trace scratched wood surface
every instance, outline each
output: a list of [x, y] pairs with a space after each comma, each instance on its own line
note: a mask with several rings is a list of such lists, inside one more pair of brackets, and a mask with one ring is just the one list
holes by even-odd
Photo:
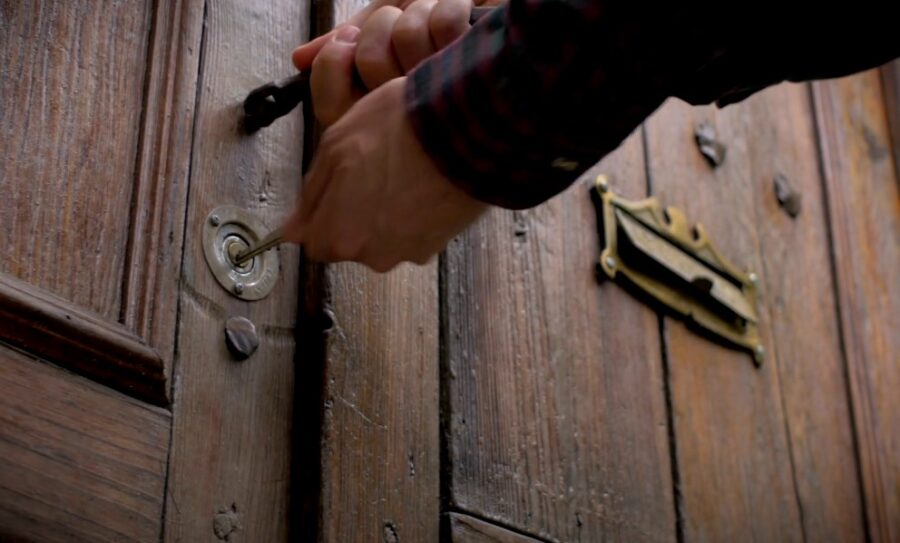
[[[585, 185], [581, 183], [549, 203], [525, 212], [496, 210], [448, 247], [443, 285], [446, 352], [443, 374], [448, 397], [444, 406], [450, 510], [474, 515], [550, 541], [590, 541], [613, 540], [674, 541], [676, 524], [657, 316], [613, 284], [596, 284], [594, 270], [599, 252], [595, 213]], [[591, 173], [607, 172], [615, 189], [634, 199], [646, 196], [642, 148], [639, 132]]]
[[[321, 284], [324, 308], [310, 308], [328, 311], [332, 322], [320, 360], [300, 357], [301, 366], [322, 364], [321, 426], [304, 433], [301, 439], [319, 439], [320, 491], [316, 521], [306, 523], [299, 537], [311, 539], [316, 534], [320, 541], [340, 543], [354, 541], [416, 542], [437, 541], [439, 528], [439, 472], [438, 331], [439, 325], [437, 261], [424, 266], [403, 265], [387, 275], [377, 275], [357, 265], [340, 265], [329, 267]], [[332, 4], [318, 6], [323, 32], [335, 21], [341, 22], [367, 3], [359, 0], [337, 0]]]
[[897, 541], [900, 536], [900, 425], [900, 308], [900, 193], [890, 146], [890, 139], [883, 98], [877, 72], [872, 71], [849, 79], [816, 83], [813, 94], [821, 141], [822, 160], [832, 237], [842, 336], [853, 403], [861, 470], [871, 537], [873, 541]]
[[459, 543], [535, 543], [539, 540], [529, 537], [467, 515], [456, 513], [447, 513], [447, 522], [449, 526], [450, 540]]
[[0, 270], [115, 320], [119, 318], [125, 252], [130, 218], [134, 166], [141, 114], [152, 1], [136, 0], [95, 2], [90, 0], [41, 2], [0, 2], [0, 49], [4, 56], [0, 76], [0, 182], [4, 196], [0, 206], [0, 244], [5, 248]]
[[[323, 415], [321, 449], [321, 542], [367, 541], [437, 541], [439, 524], [438, 305], [436, 263], [423, 268], [407, 265], [381, 277], [354, 265], [337, 265], [330, 270], [331, 300], [328, 306], [333, 315], [333, 325], [328, 334], [324, 372]], [[301, 359], [302, 364], [318, 363]]]
[[[194, 9], [205, 10], [205, 16], [186, 230], [181, 292], [177, 358], [175, 362], [174, 421], [165, 518], [165, 541], [285, 541], [288, 537], [295, 341], [294, 325], [297, 306], [299, 254], [295, 246], [280, 247], [280, 274], [273, 293], [263, 300], [248, 303], [231, 296], [213, 278], [203, 257], [201, 229], [210, 210], [221, 205], [236, 205], [247, 209], [270, 227], [276, 227], [293, 206], [301, 175], [302, 147], [302, 119], [298, 111], [251, 137], [239, 131], [240, 104], [247, 92], [261, 83], [293, 73], [288, 52], [306, 37], [309, 4], [292, 0], [272, 0], [249, 3], [238, 0], [213, 3], [193, 2]], [[242, 363], [230, 358], [224, 340], [224, 322], [230, 316], [243, 316], [254, 322], [260, 337], [259, 351]]]
[[159, 540], [171, 417], [167, 411], [150, 407], [53, 366], [35, 360], [0, 346], [0, 511], [0, 541], [85, 542], [131, 541], [155, 542]]
[[[863, 540], [865, 536], [847, 390], [836, 321], [836, 305], [829, 261], [828, 241], [811, 110], [806, 86], [779, 86], [729, 109], [693, 108], [673, 100], [647, 124], [653, 193], [665, 203], [685, 210], [691, 222], [702, 222], [721, 251], [740, 268], [754, 271], [760, 278], [760, 334], [767, 353], [762, 368], [755, 369], [748, 354], [720, 347], [694, 334], [678, 321], [665, 320], [665, 335], [673, 396], [675, 430], [683, 504], [685, 541], [736, 541]], [[693, 141], [693, 129], [701, 122], [710, 122], [727, 148], [724, 164], [714, 170], [704, 161]], [[781, 174], [802, 197], [801, 213], [793, 219], [777, 204], [773, 179]]]

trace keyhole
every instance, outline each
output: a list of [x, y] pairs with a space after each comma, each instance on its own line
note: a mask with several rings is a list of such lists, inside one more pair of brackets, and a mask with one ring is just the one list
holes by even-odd
[[237, 256], [245, 251], [249, 248], [248, 243], [241, 237], [237, 235], [228, 235], [224, 241], [224, 249], [232, 269], [241, 274], [249, 274], [253, 269], [256, 259], [257, 258], [253, 258], [240, 264], [236, 264]]

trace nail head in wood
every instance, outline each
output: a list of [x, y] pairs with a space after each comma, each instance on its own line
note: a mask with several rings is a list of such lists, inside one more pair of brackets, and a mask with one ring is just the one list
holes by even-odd
[[233, 357], [240, 361], [245, 360], [251, 356], [257, 349], [259, 345], [259, 340], [255, 326], [251, 321], [243, 317], [231, 317], [226, 322], [225, 328], [226, 344]]

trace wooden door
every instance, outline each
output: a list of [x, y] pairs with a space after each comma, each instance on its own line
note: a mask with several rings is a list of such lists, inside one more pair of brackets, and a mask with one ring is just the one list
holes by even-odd
[[[212, 208], [237, 205], [272, 227], [291, 207], [312, 144], [298, 111], [251, 137], [239, 130], [240, 102], [250, 88], [293, 72], [287, 55], [294, 45], [354, 13], [364, 2], [135, 0], [95, 1], [0, 2], [0, 189], [0, 237], [7, 248], [0, 273], [0, 541], [452, 541], [456, 542], [611, 541], [896, 541], [900, 532], [900, 368], [900, 281], [900, 203], [897, 175], [897, 71], [872, 72], [837, 81], [776, 87], [725, 111], [670, 102], [569, 192], [538, 208], [521, 212], [495, 211], [452, 243], [438, 261], [378, 276], [355, 265], [303, 266], [296, 248], [282, 247], [276, 293], [256, 302], [242, 301], [216, 283], [204, 259], [202, 234]], [[756, 370], [746, 354], [714, 344], [593, 273], [598, 250], [595, 216], [584, 183], [600, 172], [608, 175], [615, 190], [633, 199], [653, 194], [706, 226], [729, 259], [758, 273], [765, 362]], [[254, 322], [261, 346], [241, 363], [225, 348], [224, 321], [237, 315]], [[696, 150], [692, 132], [700, 122], [712, 123], [727, 151], [725, 163], [713, 169]], [[801, 195], [800, 213], [793, 218], [779, 205], [772, 185], [777, 175]]]
[[[725, 110], [671, 101], [570, 190], [547, 204], [525, 211], [493, 210], [484, 220], [452, 242], [440, 260], [424, 267], [404, 266], [384, 277], [350, 265], [308, 269], [305, 315], [323, 363], [300, 368], [309, 389], [298, 424], [305, 439], [299, 454], [306, 471], [301, 532], [321, 541], [585, 542], [623, 541], [895, 541], [900, 535], [900, 467], [898, 463], [900, 356], [900, 195], [889, 124], [897, 121], [896, 80], [873, 71], [840, 80], [778, 86]], [[706, 226], [726, 257], [760, 276], [761, 336], [767, 352], [759, 370], [749, 354], [714, 344], [671, 317], [650, 308], [612, 282], [597, 283], [594, 272], [600, 246], [587, 184], [603, 172], [617, 191], [634, 200], [653, 195]], [[693, 131], [702, 123], [710, 123], [727, 149], [724, 164], [713, 168], [697, 149]], [[317, 23], [322, 31], [356, 11], [362, 2], [339, 0], [319, 6]], [[777, 201], [775, 178], [785, 180], [802, 202], [795, 218]]]
[[[293, 72], [288, 52], [307, 37], [310, 4], [294, 0], [206, 2], [195, 0], [48, 1], [0, 2], [0, 189], [0, 236], [5, 254], [0, 270], [0, 541], [280, 541], [288, 538], [295, 343], [299, 258], [296, 248], [282, 248], [276, 294], [252, 303], [238, 299], [216, 283], [204, 260], [201, 234], [209, 211], [220, 205], [238, 205], [271, 226], [291, 209], [301, 175], [303, 132], [300, 112], [252, 138], [239, 131], [239, 103], [250, 88]], [[241, 363], [231, 357], [223, 339], [226, 318], [242, 316], [255, 323], [261, 346], [251, 358]]]

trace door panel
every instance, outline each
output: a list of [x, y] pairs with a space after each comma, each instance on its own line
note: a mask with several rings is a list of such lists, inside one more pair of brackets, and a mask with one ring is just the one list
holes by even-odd
[[[45, 236], [58, 267], [36, 260], [23, 264], [25, 281], [8, 273], [0, 276], [0, 339], [145, 400], [170, 407], [178, 417], [173, 431], [170, 412], [159, 412], [43, 362], [31, 361], [19, 372], [14, 358], [0, 360], [1, 390], [10, 402], [0, 408], [12, 424], [0, 427], [5, 449], [0, 474], [0, 538], [78, 541], [215, 539], [226, 522], [262, 541], [287, 539], [295, 316], [298, 276], [298, 250], [282, 248], [280, 278], [274, 295], [252, 304], [234, 299], [212, 279], [202, 255], [200, 224], [212, 207], [228, 203], [245, 207], [273, 226], [294, 204], [302, 157], [302, 120], [297, 114], [253, 138], [238, 131], [239, 100], [258, 83], [292, 72], [288, 51], [304, 39], [309, 4], [287, 1], [206, 5], [202, 0], [74, 6], [61, 2], [21, 7], [2, 4], [4, 53], [17, 30], [54, 24], [75, 25], [60, 43], [50, 31], [23, 36], [22, 51], [51, 56], [75, 48], [84, 54], [67, 65], [70, 82], [50, 81], [80, 94], [72, 98], [39, 80], [31, 87], [49, 111], [31, 131], [3, 141], [32, 146], [34, 169], [46, 161], [51, 175], [38, 179], [24, 166], [2, 179], [11, 197], [20, 198], [3, 210], [31, 209], [29, 189], [47, 198], [33, 208], [47, 215], [61, 201], [92, 236], [89, 251], [60, 243], [57, 228]], [[235, 363], [224, 346], [223, 320], [235, 314], [254, 320], [263, 343], [248, 364]], [[63, 272], [74, 258], [98, 273], [97, 286], [72, 279], [79, 296], [59, 297], [42, 278]], [[29, 87], [13, 78], [15, 65], [8, 64], [2, 73], [4, 114], [11, 111], [5, 100]], [[120, 92], [131, 88], [118, 78], [128, 79], [138, 94], [120, 96], [122, 111], [104, 84]], [[144, 25], [138, 28], [115, 22], [129, 10]], [[201, 65], [201, 31], [208, 24], [206, 62]], [[176, 325], [179, 332], [179, 373], [173, 373]], [[170, 374], [178, 384], [175, 403], [169, 401]], [[181, 271], [183, 237], [189, 240], [184, 275]], [[65, 195], [51, 184], [76, 181]], [[3, 117], [4, 136], [19, 117]], [[86, 146], [79, 130], [101, 140]], [[193, 184], [190, 210], [186, 209], [189, 179]], [[166, 528], [162, 525], [163, 505], [168, 507]], [[22, 213], [2, 220], [23, 222]], [[196, 104], [203, 113], [194, 125]], [[204, 88], [196, 85], [202, 68]], [[229, 53], [239, 45], [244, 56]], [[141, 46], [132, 52], [129, 39]], [[102, 301], [115, 294], [115, 304]]]
[[10, 274], [115, 321], [119, 318], [135, 163], [143, 99], [145, 66], [150, 30], [151, 1], [146, 0], [83, 2], [3, 2], [0, 6], [0, 50], [4, 51], [4, 70], [0, 82], [0, 181], [4, 196], [0, 204], [0, 240], [6, 256], [0, 263], [0, 272]]
[[5, 198], [0, 204], [1, 237], [11, 253], [0, 266], [0, 310], [9, 320], [0, 330], [2, 340], [157, 405], [168, 405], [168, 383], [174, 339], [178, 282], [192, 120], [198, 62], [202, 2], [122, 2], [52, 2], [2, 3], [0, 45], [8, 60], [0, 77], [0, 149], [5, 159], [0, 169]]
[[[851, 418], [837, 328], [834, 289], [829, 270], [828, 241], [808, 87], [783, 86], [768, 90], [739, 105], [725, 109], [695, 108], [673, 101], [649, 122], [648, 132], [654, 192], [663, 202], [683, 208], [691, 221], [702, 223], [719, 246], [740, 268], [753, 270], [760, 277], [760, 333], [766, 353], [762, 367], [755, 370], [748, 355], [712, 345], [678, 323], [666, 320], [668, 358], [671, 369], [675, 426], [687, 540], [735, 540], [745, 537], [758, 540], [860, 540], [865, 537], [860, 492], [855, 465]], [[711, 123], [728, 149], [724, 164], [713, 170], [697, 151], [692, 135], [695, 127], [704, 121]], [[801, 196], [801, 210], [794, 219], [779, 207], [773, 186], [776, 175], [784, 176]]]
[[128, 540], [154, 542], [159, 540], [171, 416], [166, 410], [153, 408], [65, 371], [0, 346], [0, 511], [0, 540], [54, 542], [86, 541], [99, 542]]

